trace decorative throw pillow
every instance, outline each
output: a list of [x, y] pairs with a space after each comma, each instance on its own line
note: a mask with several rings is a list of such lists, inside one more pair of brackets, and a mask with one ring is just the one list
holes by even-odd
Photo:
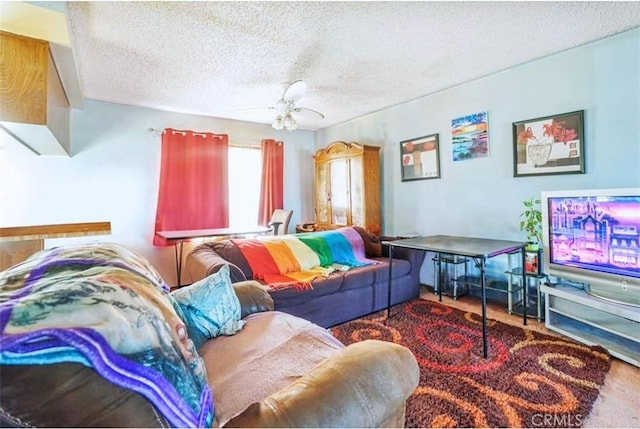
[[[194, 248], [187, 260], [187, 269], [192, 257], [196, 257], [209, 269], [213, 268], [210, 272], [210, 274], [217, 271], [220, 265], [228, 264], [232, 283], [243, 281], [245, 281], [252, 276], [247, 277], [240, 266], [235, 265], [236, 259], [225, 253], [218, 251], [219, 247], [216, 242], [211, 242], [207, 243], [204, 243]], [[224, 240], [220, 243], [229, 242], [229, 246], [235, 248], [235, 246], [228, 240]], [[246, 263], [243, 256], [240, 254], [241, 259]], [[239, 250], [235, 249], [239, 254]]]
[[254, 278], [253, 272], [247, 260], [239, 249], [231, 240], [226, 239], [224, 240], [212, 243], [212, 247], [218, 255], [228, 262], [233, 264], [244, 274], [244, 278], [234, 278], [234, 271], [232, 268], [230, 276], [233, 282], [241, 281]]
[[365, 253], [366, 257], [381, 257], [383, 254], [381, 241], [379, 236], [375, 236], [371, 234], [366, 230], [359, 226], [352, 227], [359, 233], [362, 238], [364, 242], [365, 248]]
[[245, 322], [241, 320], [241, 310], [240, 303], [234, 291], [230, 280], [229, 267], [226, 265], [217, 272], [191, 285], [175, 290], [171, 294], [181, 308], [187, 327], [188, 335], [199, 349], [206, 340], [221, 335], [233, 335], [243, 327]]

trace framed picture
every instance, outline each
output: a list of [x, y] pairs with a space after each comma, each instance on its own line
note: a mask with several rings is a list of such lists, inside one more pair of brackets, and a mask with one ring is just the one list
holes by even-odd
[[533, 251], [525, 250], [525, 273], [528, 274], [538, 276], [542, 275], [542, 251], [540, 250]]
[[487, 157], [489, 152], [488, 121], [488, 112], [484, 111], [456, 118], [451, 121], [452, 147], [452, 153], [453, 161], [460, 161], [478, 158]]
[[583, 110], [572, 112], [533, 119], [513, 123], [514, 177], [540, 175], [585, 173], [584, 146]]
[[438, 133], [425, 136], [399, 142], [400, 143], [401, 159], [401, 180], [404, 181], [440, 178], [439, 142]]

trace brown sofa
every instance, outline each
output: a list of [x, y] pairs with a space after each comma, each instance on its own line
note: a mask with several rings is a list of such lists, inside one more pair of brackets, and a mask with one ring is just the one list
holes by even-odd
[[[273, 300], [255, 281], [234, 283], [233, 290], [239, 301], [240, 316], [246, 325], [233, 335], [222, 335], [208, 340], [197, 350], [206, 368], [206, 382], [212, 391], [215, 410], [214, 427], [398, 427], [404, 424], [405, 401], [418, 385], [419, 370], [414, 356], [407, 348], [387, 342], [368, 340], [345, 347], [325, 329], [295, 316], [273, 310]], [[0, 423], [4, 426], [31, 427], [168, 427], [170, 421], [141, 393], [111, 384], [90, 367], [75, 362], [62, 362], [46, 365], [24, 364], [0, 364]], [[9, 270], [0, 274], [0, 302], [15, 291], [10, 289], [16, 273]], [[11, 336], [3, 332], [4, 340]]]

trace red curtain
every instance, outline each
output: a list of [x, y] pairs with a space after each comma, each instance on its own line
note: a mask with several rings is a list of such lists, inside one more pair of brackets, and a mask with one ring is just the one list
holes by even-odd
[[[163, 130], [159, 192], [154, 232], [217, 228], [228, 228], [228, 135], [220, 135], [168, 129]], [[165, 246], [173, 244], [154, 233], [153, 245]]]
[[262, 168], [261, 189], [258, 216], [258, 224], [263, 226], [269, 223], [274, 210], [278, 208], [283, 209], [283, 142], [270, 139], [264, 139], [261, 144], [262, 154]]

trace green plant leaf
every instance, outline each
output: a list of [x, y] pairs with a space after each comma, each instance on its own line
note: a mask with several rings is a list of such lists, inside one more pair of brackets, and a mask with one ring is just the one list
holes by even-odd
[[524, 201], [523, 200], [524, 210], [520, 215], [521, 220], [519, 224], [521, 231], [526, 232], [528, 241], [531, 242], [538, 242], [542, 241], [542, 213], [539, 207], [541, 201], [533, 197]]

